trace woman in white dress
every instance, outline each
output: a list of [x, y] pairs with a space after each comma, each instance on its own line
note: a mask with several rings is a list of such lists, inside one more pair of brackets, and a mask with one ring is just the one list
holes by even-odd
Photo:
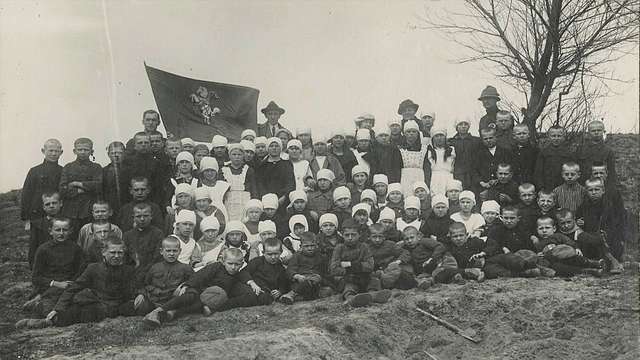
[[432, 139], [431, 137], [432, 142], [429, 146], [428, 154], [428, 158], [431, 164], [431, 176], [430, 189], [433, 194], [446, 194], [446, 184], [453, 179], [453, 172], [455, 161], [455, 152], [454, 148], [448, 145], [446, 136], [447, 134], [446, 129], [436, 129], [431, 131]]
[[294, 175], [296, 183], [296, 190], [300, 190], [305, 191], [309, 189], [306, 186], [306, 181], [309, 179], [313, 179], [313, 174], [312, 174], [309, 161], [302, 159], [302, 144], [300, 140], [296, 139], [293, 139], [288, 142], [287, 147], [287, 151], [289, 155], [289, 160], [293, 163]]
[[421, 181], [429, 184], [431, 180], [431, 164], [427, 158], [427, 154], [429, 146], [422, 143], [418, 124], [414, 120], [410, 120], [404, 123], [403, 131], [404, 135], [404, 139], [400, 147], [400, 151], [402, 158], [401, 180], [402, 190], [405, 197], [413, 195], [413, 184]]

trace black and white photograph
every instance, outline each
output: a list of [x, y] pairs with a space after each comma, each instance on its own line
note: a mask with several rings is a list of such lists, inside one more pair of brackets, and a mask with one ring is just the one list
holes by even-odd
[[640, 358], [640, 79], [640, 0], [39, 0], [0, 0], [0, 359], [99, 360], [211, 359], [374, 360], [547, 360], [628, 360]]

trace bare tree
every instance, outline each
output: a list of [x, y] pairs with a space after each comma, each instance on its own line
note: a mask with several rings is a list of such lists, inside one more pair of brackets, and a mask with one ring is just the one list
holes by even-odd
[[[490, 66], [491, 70], [497, 77], [523, 94], [526, 107], [522, 108], [521, 119], [534, 132], [562, 119], [562, 124], [578, 129], [590, 115], [595, 101], [606, 95], [607, 81], [616, 80], [607, 65], [628, 54], [638, 44], [639, 8], [640, 0], [464, 0], [466, 13], [448, 12], [439, 16], [430, 15], [423, 19], [428, 25], [422, 28], [441, 30], [452, 40], [469, 51], [459, 62], [482, 62]], [[549, 109], [551, 105], [555, 105], [556, 115]]]

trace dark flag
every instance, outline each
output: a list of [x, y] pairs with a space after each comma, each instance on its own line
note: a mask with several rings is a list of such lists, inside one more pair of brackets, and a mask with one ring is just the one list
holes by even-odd
[[158, 109], [161, 115], [163, 123], [167, 131], [180, 138], [189, 137], [196, 141], [209, 142], [215, 134], [225, 135], [230, 141], [239, 141], [242, 130], [247, 129], [256, 129], [257, 119], [257, 105], [259, 90], [249, 87], [205, 81], [183, 77], [145, 65], [146, 70]]

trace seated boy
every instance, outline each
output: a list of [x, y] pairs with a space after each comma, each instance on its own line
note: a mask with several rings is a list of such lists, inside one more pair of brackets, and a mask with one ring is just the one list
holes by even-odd
[[226, 248], [222, 254], [222, 262], [216, 262], [208, 264], [201, 270], [192, 275], [180, 288], [176, 297], [173, 297], [163, 305], [158, 307], [146, 315], [144, 319], [145, 324], [155, 327], [166, 321], [171, 321], [178, 313], [196, 311], [201, 308], [206, 317], [213, 312], [217, 312], [239, 307], [248, 307], [257, 305], [257, 296], [263, 290], [252, 280], [249, 273], [241, 270], [245, 264], [243, 253], [237, 248]]
[[562, 165], [561, 175], [564, 182], [552, 190], [555, 198], [557, 207], [569, 209], [570, 211], [574, 212], [578, 209], [585, 199], [587, 195], [585, 188], [578, 182], [581, 176], [580, 167], [576, 162], [567, 162]]
[[342, 290], [342, 297], [347, 303], [354, 307], [367, 306], [373, 302], [382, 303], [387, 302], [391, 295], [390, 290], [381, 290], [380, 280], [372, 275], [374, 267], [374, 260], [368, 246], [360, 241], [360, 225], [356, 223], [353, 219], [346, 219], [342, 225], [342, 234], [345, 242], [336, 246], [330, 264], [330, 271], [335, 280], [338, 284], [338, 288]]
[[513, 179], [512, 165], [510, 164], [501, 163], [497, 165], [496, 173], [497, 181], [487, 190], [483, 191], [480, 195], [481, 199], [486, 200], [495, 200], [502, 206], [513, 204], [517, 203], [518, 195], [518, 184]]
[[410, 264], [410, 257], [409, 253], [394, 242], [385, 238], [385, 226], [379, 223], [369, 226], [369, 242], [368, 244], [374, 260], [373, 276], [379, 279], [382, 287], [386, 289], [398, 288], [403, 289], [407, 289], [417, 286], [413, 276], [413, 271], [407, 268]]
[[134, 206], [133, 211], [133, 229], [124, 233], [123, 239], [128, 251], [127, 256], [129, 264], [135, 265], [138, 280], [142, 279], [152, 265], [160, 260], [160, 254], [158, 250], [161, 246], [162, 239], [164, 238], [163, 232], [158, 228], [151, 224], [152, 218], [152, 213], [151, 206], [146, 203], [139, 203]]
[[293, 255], [288, 264], [286, 271], [289, 280], [291, 284], [291, 291], [281, 296], [280, 301], [286, 304], [291, 304], [299, 298], [306, 300], [312, 300], [330, 295], [330, 288], [322, 287], [322, 285], [328, 283], [326, 278], [327, 274], [327, 260], [318, 250], [316, 235], [310, 232], [305, 232], [301, 236], [300, 250]]
[[518, 188], [520, 202], [516, 206], [518, 209], [522, 226], [531, 234], [535, 233], [536, 229], [536, 221], [538, 217], [539, 209], [536, 200], [536, 190], [534, 185], [530, 183], [523, 183]]
[[416, 278], [418, 287], [424, 289], [429, 287], [432, 283], [431, 274], [438, 264], [446, 249], [443, 244], [431, 237], [423, 237], [421, 233], [414, 226], [408, 226], [403, 231], [403, 248], [409, 252], [410, 256], [410, 263], [412, 267], [413, 273]]
[[481, 254], [485, 246], [484, 241], [476, 237], [470, 237], [466, 230], [466, 227], [461, 222], [456, 222], [450, 225], [446, 253], [443, 260], [433, 272], [433, 278], [435, 283], [449, 283], [453, 281], [458, 283], [462, 283], [464, 278], [477, 280], [479, 282], [484, 281], [484, 274], [481, 269], [484, 267], [484, 260]]
[[262, 243], [264, 251], [262, 255], [249, 261], [246, 269], [249, 273], [254, 281], [263, 290], [257, 297], [258, 305], [268, 305], [277, 300], [284, 294], [289, 291], [289, 281], [285, 269], [280, 260], [282, 252], [282, 244], [280, 240], [274, 237], [265, 239]]
[[71, 231], [71, 219], [58, 217], [53, 219], [50, 231], [50, 240], [39, 246], [35, 254], [32, 276], [33, 294], [31, 300], [24, 304], [24, 310], [32, 311], [39, 317], [44, 317], [52, 310], [64, 290], [69, 287], [84, 268], [85, 262], [82, 250], [76, 243], [69, 238]]
[[518, 225], [520, 219], [517, 208], [510, 206], [502, 208], [501, 224], [497, 224], [489, 230], [485, 251], [481, 253], [486, 259], [484, 270], [486, 277], [489, 279], [500, 277], [510, 277], [522, 275], [527, 276], [540, 276], [540, 271], [536, 266], [536, 262], [529, 262], [514, 253], [520, 250], [534, 250], [529, 235], [523, 227]]
[[194, 271], [190, 266], [177, 261], [181, 249], [179, 240], [172, 237], [167, 237], [162, 240], [159, 253], [162, 257], [162, 261], [153, 264], [144, 275], [144, 279], [140, 290], [134, 300], [134, 307], [137, 315], [145, 315], [175, 297], [180, 291], [182, 285], [193, 275]]
[[438, 241], [444, 241], [448, 233], [449, 225], [455, 221], [448, 215], [449, 205], [449, 201], [444, 195], [438, 194], [432, 197], [432, 212], [425, 220], [423, 228], [419, 230], [426, 236]]
[[604, 259], [608, 264], [610, 274], [620, 274], [623, 270], [623, 266], [611, 253], [607, 243], [601, 233], [594, 233], [586, 232], [578, 226], [573, 213], [566, 209], [560, 209], [556, 214], [556, 219], [560, 232], [571, 239], [576, 242], [578, 251], [588, 258], [594, 260]]
[[62, 205], [59, 193], [55, 192], [42, 194], [42, 206], [45, 214], [43, 217], [36, 219], [30, 221], [30, 235], [28, 255], [28, 259], [31, 269], [33, 266], [33, 261], [37, 248], [44, 243], [50, 240], [50, 230], [52, 223], [52, 219], [59, 215]]
[[574, 240], [560, 233], [556, 233], [556, 228], [554, 220], [549, 217], [542, 217], [537, 220], [537, 236], [532, 234], [531, 239], [536, 251], [543, 255], [546, 260], [550, 262], [550, 266], [558, 275], [570, 277], [579, 274], [588, 274], [600, 277], [603, 273], [604, 260], [595, 261], [585, 258], [582, 254], [580, 250], [576, 248], [577, 244]]
[[122, 207], [119, 212], [120, 217], [117, 223], [121, 230], [125, 232], [133, 228], [133, 209], [136, 204], [143, 203], [149, 204], [151, 208], [151, 224], [152, 224], [159, 229], [163, 229], [164, 226], [163, 213], [158, 204], [151, 202], [149, 196], [151, 189], [148, 179], [141, 177], [136, 177], [131, 179], [130, 184], [130, 193], [133, 199], [133, 200]]
[[133, 268], [123, 263], [126, 249], [124, 243], [119, 239], [112, 236], [106, 242], [103, 251], [103, 262], [90, 264], [76, 280], [66, 288], [58, 300], [53, 310], [49, 312], [45, 319], [40, 319], [38, 323], [25, 324], [29, 327], [60, 326], [67, 326], [75, 323], [98, 322], [108, 317], [131, 316], [135, 314], [133, 303], [134, 288], [133, 279]]
[[[78, 245], [82, 248], [87, 258], [92, 253], [97, 254], [97, 261], [101, 260], [101, 255], [103, 244], [94, 244], [96, 235], [99, 227], [101, 232], [105, 228], [108, 233], [101, 236], [100, 240], [105, 240], [107, 235], [110, 233], [114, 234], [117, 238], [122, 238], [122, 232], [118, 226], [110, 223], [109, 220], [113, 213], [109, 203], [102, 201], [98, 201], [92, 205], [92, 212], [93, 222], [86, 224], [80, 229], [77, 241]], [[88, 261], [89, 263], [95, 261]]]

